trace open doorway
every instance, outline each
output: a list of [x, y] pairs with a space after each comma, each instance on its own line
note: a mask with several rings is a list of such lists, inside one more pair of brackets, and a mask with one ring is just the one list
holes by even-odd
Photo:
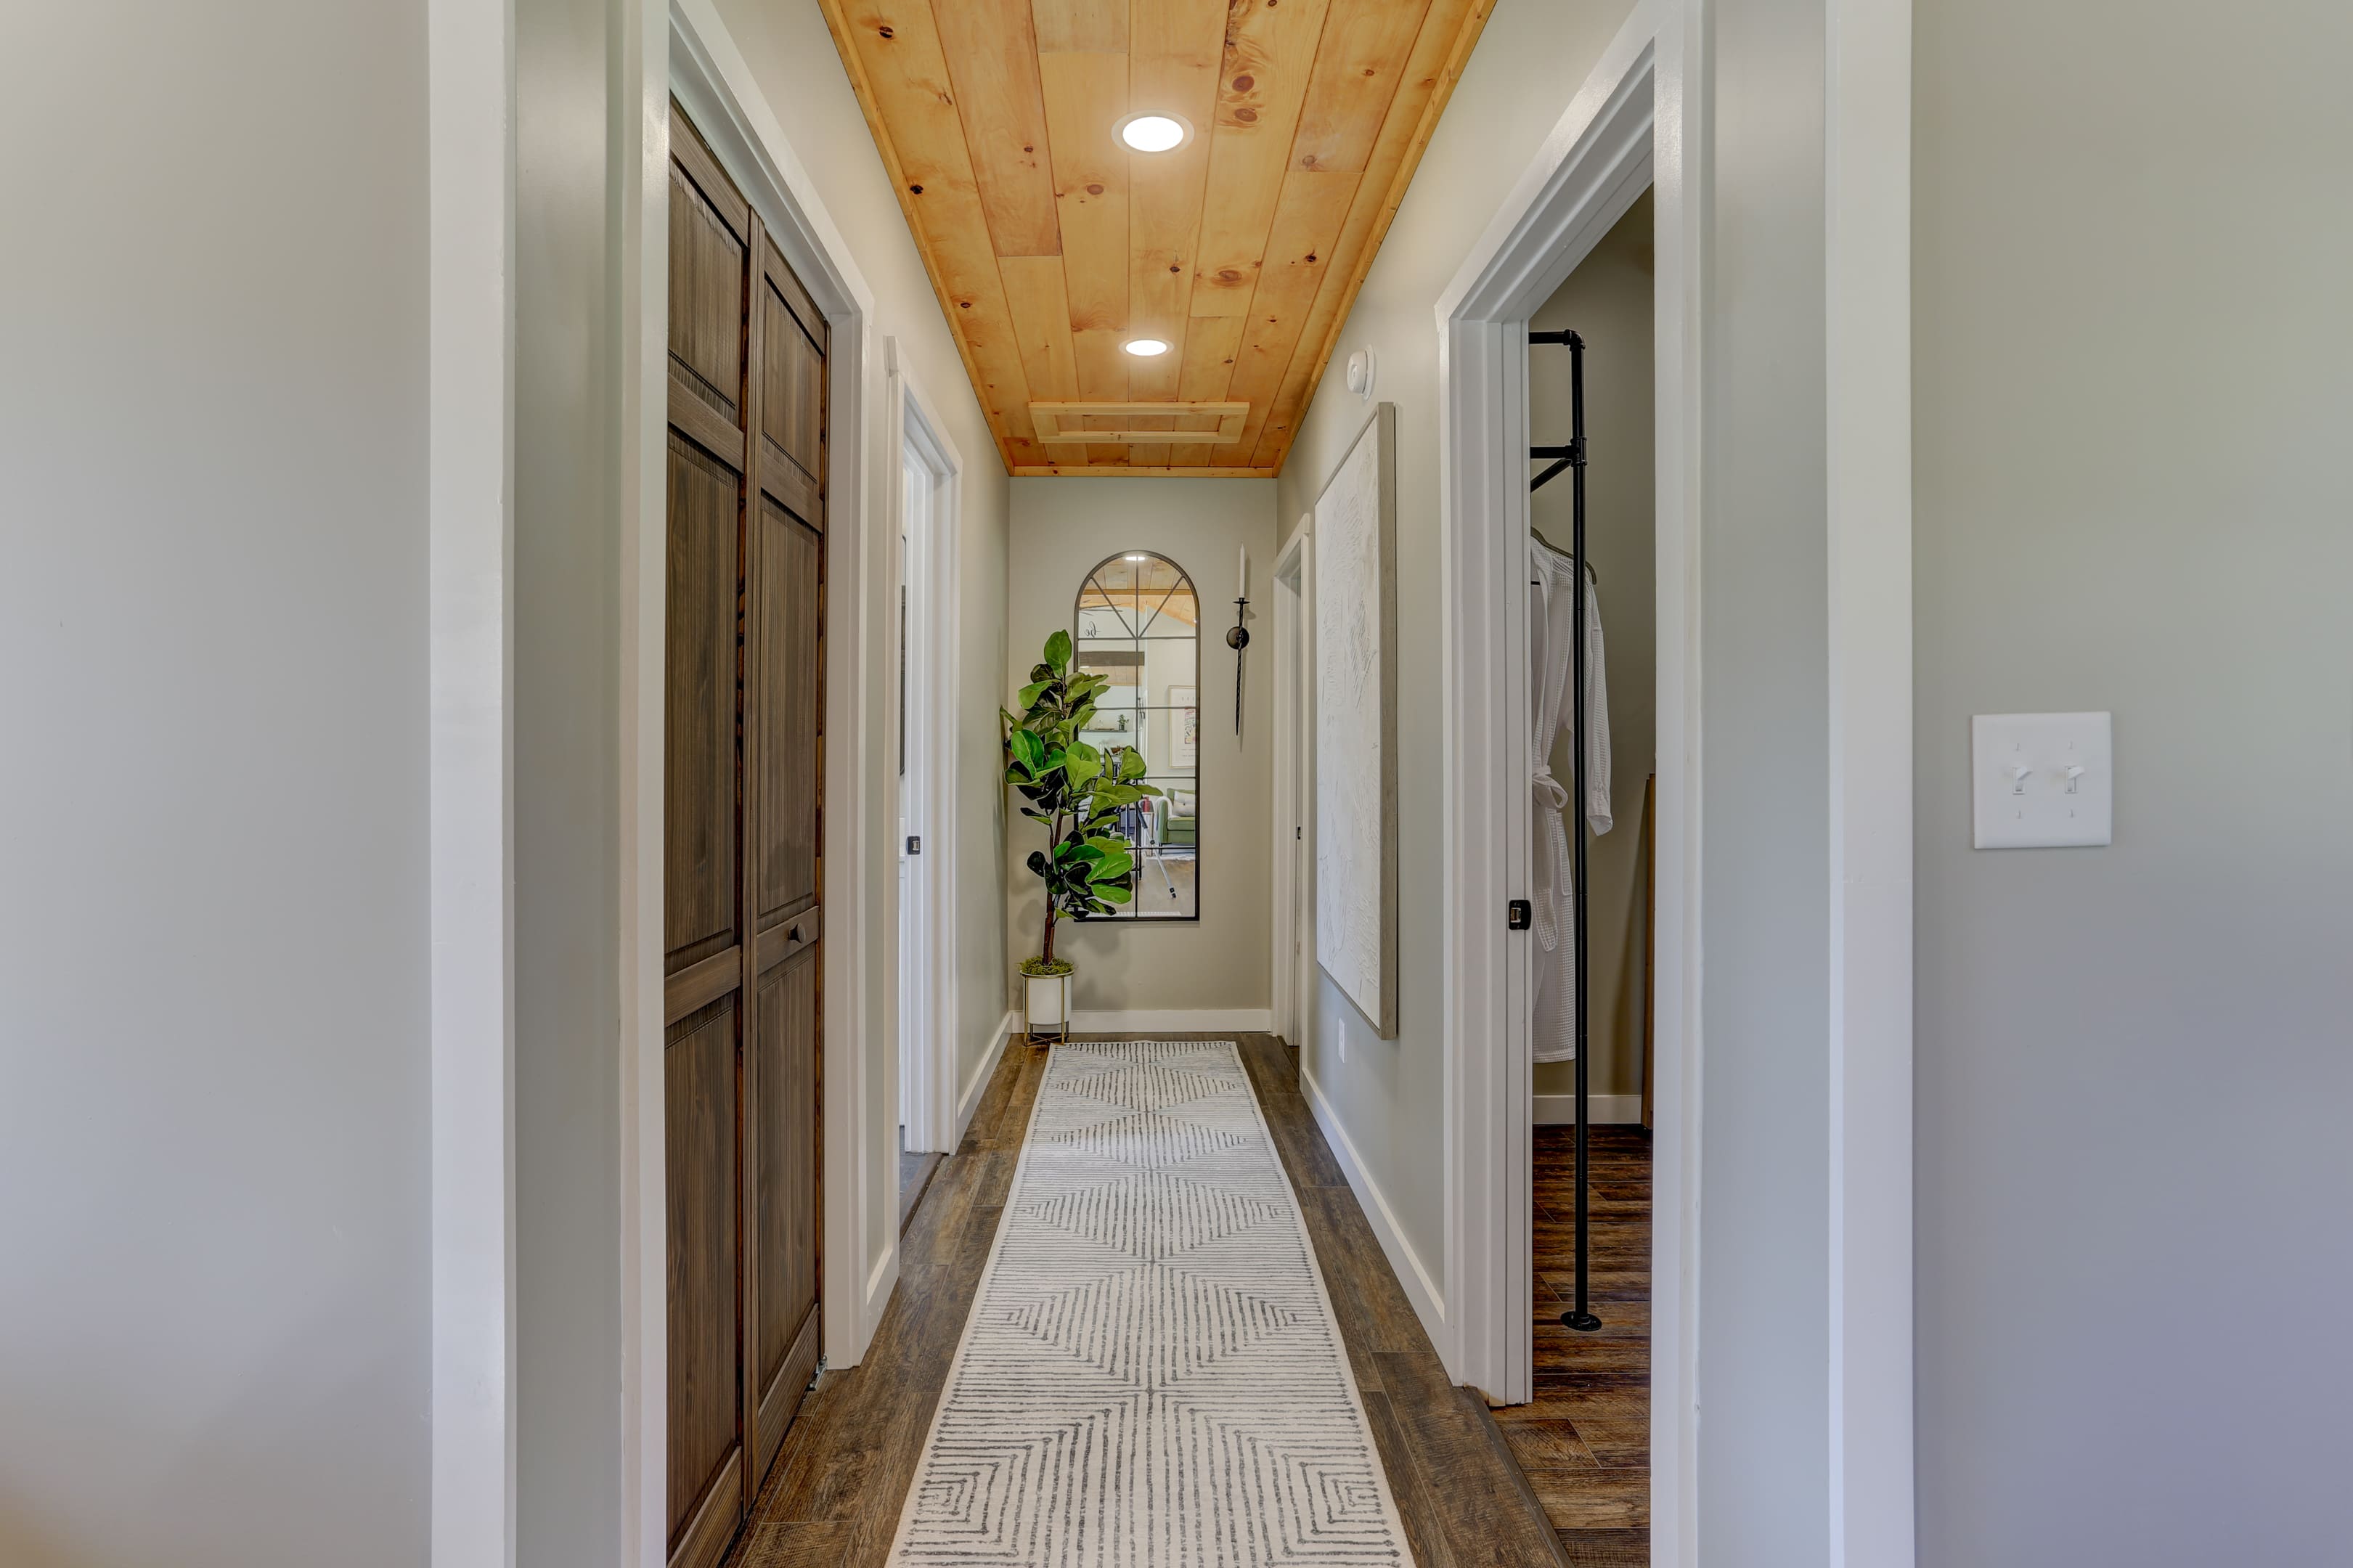
[[[1615, 1565], [1650, 1563], [1650, 1430], [1651, 1072], [1654, 940], [1651, 921], [1656, 684], [1653, 200], [1644, 192], [1529, 320], [1528, 412], [1532, 445], [1566, 443], [1577, 419], [1572, 356], [1583, 379], [1585, 702], [1574, 702], [1575, 475], [1532, 466], [1529, 638], [1537, 752], [1559, 788], [1533, 795], [1531, 835], [1535, 912], [1531, 1274], [1533, 1403], [1497, 1412], [1506, 1437], [1575, 1562]], [[1579, 1280], [1577, 1208], [1575, 994], [1580, 946], [1585, 974], [1588, 1142], [1586, 1253]], [[1584, 940], [1575, 931], [1571, 846], [1584, 835]], [[1581, 750], [1586, 788], [1575, 791]], [[1582, 1305], [1582, 1331], [1567, 1320]]]

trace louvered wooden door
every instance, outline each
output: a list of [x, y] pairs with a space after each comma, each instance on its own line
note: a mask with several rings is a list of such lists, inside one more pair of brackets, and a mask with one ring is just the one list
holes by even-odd
[[826, 323], [686, 117], [673, 104], [670, 237], [665, 910], [667, 1152], [669, 1231], [669, 1515], [673, 1568], [705, 1568], [725, 1553], [815, 1372], [819, 1345], [819, 1131]]

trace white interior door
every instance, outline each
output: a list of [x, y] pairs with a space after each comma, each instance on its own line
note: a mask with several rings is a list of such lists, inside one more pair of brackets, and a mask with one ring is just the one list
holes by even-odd
[[[910, 676], [913, 638], [909, 574], [911, 534], [923, 532], [919, 510], [928, 505], [932, 487], [930, 476], [911, 453], [902, 453], [898, 533], [896, 542], [899, 614], [897, 768], [898, 921], [897, 1015], [899, 1022], [898, 1121], [901, 1151], [920, 1144], [928, 1130], [918, 1102], [926, 1077], [918, 1058], [923, 1027], [920, 921], [916, 901], [921, 892], [921, 879], [911, 878], [911, 859], [920, 841], [912, 804], [923, 798], [915, 773], [921, 749], [910, 742], [918, 719], [910, 700], [916, 689]], [[910, 1128], [918, 1134], [911, 1146]]]
[[1313, 963], [1312, 787], [1312, 640], [1309, 629], [1309, 540], [1303, 528], [1277, 558], [1273, 582], [1274, 614], [1276, 772], [1272, 854], [1275, 873], [1274, 1028], [1291, 1045], [1303, 1046], [1314, 1015]]

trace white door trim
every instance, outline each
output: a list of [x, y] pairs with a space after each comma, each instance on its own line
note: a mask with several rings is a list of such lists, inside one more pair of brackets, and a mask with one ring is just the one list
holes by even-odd
[[1832, 1567], [1907, 1568], [1915, 1555], [1913, 1219], [1913, 637], [1910, 229], [1912, 16], [1910, 0], [1828, 0], [1825, 43], [1827, 486], [1830, 840], [1830, 1538]]
[[[929, 482], [925, 505], [907, 509], [892, 539], [906, 536], [908, 610], [906, 745], [912, 796], [905, 804], [906, 831], [920, 839], [920, 852], [907, 858], [905, 888], [913, 918], [892, 923], [908, 940], [899, 959], [911, 1016], [899, 1021], [912, 1076], [902, 1100], [908, 1108], [908, 1149], [949, 1152], [959, 1135], [955, 1026], [959, 1015], [956, 955], [957, 843], [955, 785], [957, 768], [955, 651], [959, 646], [959, 504], [963, 460], [894, 338], [885, 342], [889, 383], [890, 450], [913, 461]], [[890, 487], [895, 510], [905, 495], [902, 484]]]
[[[1528, 526], [1526, 321], [1659, 174], [1654, 149], [1676, 139], [1654, 132], [1661, 46], [1656, 10], [1640, 5], [1596, 68], [1436, 308], [1440, 341], [1441, 646], [1447, 728], [1442, 790], [1449, 1241], [1441, 1275], [1454, 1377], [1503, 1403], [1525, 1403], [1532, 1394], [1532, 1086], [1527, 942], [1505, 931], [1504, 903], [1528, 891], [1531, 835], [1525, 554]], [[1687, 763], [1668, 730], [1667, 693], [1698, 669], [1685, 616], [1670, 607], [1672, 577], [1661, 576], [1661, 800], [1678, 799]], [[1658, 368], [1659, 539], [1680, 541], [1687, 524], [1664, 476], [1686, 449], [1679, 368], [1662, 354]], [[1672, 263], [1685, 210], [1661, 178], [1656, 209], [1660, 321], [1681, 308], [1684, 275]], [[1673, 1241], [1680, 1189], [1670, 1171], [1654, 1175], [1654, 1233]], [[1657, 896], [1662, 933], [1681, 918], [1687, 890], [1662, 876]], [[1654, 1309], [1674, 1322], [1681, 1271], [1654, 1275]], [[1658, 981], [1662, 994], [1680, 984], [1679, 954], [1662, 942]], [[1660, 867], [1684, 826], [1661, 810]], [[1659, 1120], [1678, 1114], [1662, 1069]], [[1662, 1006], [1659, 1037], [1662, 1063], [1674, 1049]]]
[[513, 1560], [516, 1523], [514, 1049], [512, 857], [512, 568], [514, 92], [512, 9], [431, 0], [427, 11], [429, 217], [428, 302], [428, 766], [430, 1233], [429, 1552], [438, 1568], [503, 1568]]
[[666, 1087], [662, 1046], [666, 996], [662, 961], [664, 930], [667, 488], [670, 28], [664, 0], [620, 0], [614, 134], [636, 153], [620, 166], [622, 226], [615, 291], [620, 312], [622, 411], [615, 445], [621, 455], [618, 687], [619, 953], [621, 1228], [622, 1562], [644, 1568], [664, 1568], [669, 1555]]

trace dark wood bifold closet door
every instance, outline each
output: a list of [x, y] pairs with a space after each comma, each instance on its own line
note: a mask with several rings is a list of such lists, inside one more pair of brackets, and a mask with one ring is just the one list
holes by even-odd
[[672, 1568], [706, 1568], [724, 1555], [797, 1412], [818, 1358], [821, 1001], [826, 323], [711, 152], [674, 105], [670, 172], [665, 843], [666, 1057], [670, 1355], [668, 1499]]

